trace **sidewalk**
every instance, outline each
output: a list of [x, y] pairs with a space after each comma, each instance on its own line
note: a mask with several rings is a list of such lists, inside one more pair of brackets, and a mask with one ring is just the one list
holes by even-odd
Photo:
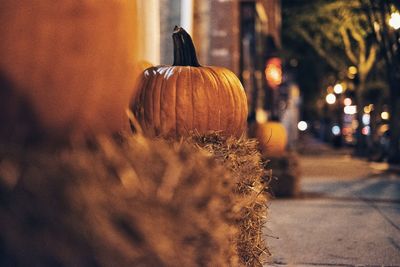
[[[353, 147], [343, 146], [340, 148], [334, 148], [329, 144], [323, 142], [315, 138], [308, 134], [302, 136], [297, 148], [300, 155], [306, 156], [315, 155], [324, 156], [341, 155], [345, 155], [352, 156], [353, 152]], [[386, 162], [370, 162], [372, 168], [378, 169], [384, 171], [394, 172], [400, 175], [400, 164], [389, 164]]]
[[339, 153], [317, 142], [307, 148], [314, 149], [320, 152], [313, 155], [307, 154], [301, 156], [300, 161], [303, 173], [301, 181], [302, 197], [295, 199], [276, 199], [271, 202], [266, 232], [268, 244], [273, 255], [271, 261], [267, 266], [400, 266], [400, 176], [395, 172], [390, 171], [385, 165], [380, 163], [376, 164], [353, 158], [346, 153]]
[[298, 152], [303, 155], [342, 155], [346, 154], [350, 155], [352, 152], [352, 148], [343, 146], [343, 147], [335, 149], [329, 144], [323, 142], [313, 137], [309, 134], [305, 134], [303, 135], [302, 135], [297, 147]]

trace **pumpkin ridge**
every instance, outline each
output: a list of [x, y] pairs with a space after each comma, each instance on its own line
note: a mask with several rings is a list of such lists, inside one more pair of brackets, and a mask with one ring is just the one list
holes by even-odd
[[196, 67], [196, 69], [192, 69], [191, 74], [192, 72], [193, 93], [193, 111], [194, 117], [196, 121], [196, 128], [199, 133], [202, 133], [203, 131], [204, 118], [202, 112], [203, 103], [204, 97], [205, 96], [201, 94], [206, 90], [203, 90], [203, 85], [200, 84], [199, 75], [199, 71]]
[[175, 136], [179, 135], [178, 134], [178, 96], [179, 98], [178, 91], [179, 87], [178, 86], [178, 81], [180, 77], [181, 72], [180, 68], [178, 72], [177, 70], [177, 77], [174, 84], [175, 90], [175, 127], [174, 125], [175, 132]]
[[183, 71], [181, 67], [174, 67], [179, 75], [176, 84], [178, 92], [177, 93], [177, 97], [176, 101], [177, 109], [176, 118], [177, 116], [176, 130], [178, 135], [182, 135], [185, 131], [185, 124], [188, 120], [187, 116], [188, 112], [181, 112], [181, 110], [187, 110], [185, 103], [188, 103], [188, 92], [189, 88], [186, 85], [187, 74]]
[[[234, 89], [234, 87], [232, 83], [236, 81], [235, 80], [231, 72], [227, 74], [232, 79], [229, 79], [229, 82], [231, 86], [231, 89], [235, 98], [235, 104], [236, 102], [235, 111], [235, 124], [237, 125], [241, 125], [241, 120], [242, 122], [241, 115], [243, 112], [241, 103], [240, 98], [238, 94], [239, 92], [235, 94]], [[238, 128], [237, 127], [234, 131], [235, 136], [238, 132]]]
[[[210, 102], [211, 104], [210, 96], [210, 92], [204, 92], [206, 97], [207, 109], [207, 121], [206, 126], [207, 124], [207, 129], [211, 129], [212, 127], [212, 125], [210, 125], [210, 116], [212, 116], [212, 114], [210, 114], [211, 107]], [[199, 71], [202, 81], [202, 85], [205, 86], [206, 80], [204, 77], [205, 74], [203, 73], [202, 69], [199, 69]], [[210, 91], [208, 90], [203, 90], [206, 91]]]
[[245, 90], [244, 89], [242, 85], [241, 90], [242, 97], [241, 99], [244, 109], [244, 111], [242, 115], [242, 126], [243, 124], [245, 128], [246, 126], [248, 114], [248, 103]]
[[[231, 104], [232, 111], [231, 113], [232, 115], [228, 117], [231, 118], [230, 122], [228, 122], [229, 127], [233, 126], [234, 127], [236, 124], [236, 101], [234, 94], [232, 91], [232, 86], [225, 72], [227, 72], [223, 69], [221, 70], [221, 74], [225, 79], [226, 81], [229, 86], [226, 87], [230, 88], [227, 90]], [[234, 134], [236, 131], [236, 129], [232, 128], [227, 128], [230, 129], [231, 129]], [[237, 106], [241, 106], [239, 105], [237, 105]]]
[[143, 94], [144, 100], [142, 104], [143, 106], [143, 112], [144, 124], [146, 127], [146, 132], [153, 129], [152, 125], [154, 109], [153, 104], [153, 93], [155, 82], [155, 78], [153, 73], [149, 73], [148, 82], [148, 88], [147, 86], [145, 90], [143, 90]]
[[157, 71], [155, 77], [155, 85], [153, 91], [153, 122], [153, 126], [155, 133], [156, 136], [159, 135], [161, 128], [160, 130], [161, 120], [160, 116], [161, 114], [161, 89], [164, 82], [164, 79], [162, 79], [162, 75], [160, 75], [161, 70], [157, 69]]
[[[174, 116], [174, 114], [170, 114], [170, 113], [170, 109], [172, 112], [174, 103], [169, 103], [170, 100], [175, 102], [175, 96], [171, 93], [175, 91], [172, 89], [170, 90], [171, 79], [173, 79], [173, 76], [169, 74], [173, 73], [173, 68], [169, 67], [166, 67], [166, 69], [162, 76], [164, 82], [161, 88], [161, 92], [160, 105], [161, 105], [160, 112], [161, 132], [166, 132], [168, 136], [169, 135], [175, 123], [173, 120], [170, 124], [170, 122]], [[168, 114], [169, 114], [171, 115], [169, 117]]]
[[195, 112], [194, 107], [193, 90], [193, 86], [192, 73], [190, 68], [191, 68], [189, 65], [188, 69], [189, 67], [189, 83], [191, 87], [191, 91], [190, 89], [191, 95], [191, 102], [192, 118], [192, 127], [190, 128], [195, 128], [193, 129], [198, 130], [196, 126], [194, 113]]
[[[146, 91], [148, 90], [141, 90], [140, 93], [140, 100], [139, 104], [136, 104], [137, 108], [137, 114], [139, 114], [135, 116], [139, 117], [140, 121], [143, 121], [143, 124], [141, 124], [142, 128], [146, 131], [147, 131], [148, 123], [144, 110], [145, 107], [144, 107], [146, 99]], [[143, 74], [144, 83], [143, 81], [144, 86], [140, 88], [148, 88], [149, 84], [151, 80], [150, 75], [146, 75], [146, 72], [149, 73], [149, 70], [146, 70]]]
[[204, 72], [210, 77], [209, 81], [212, 85], [212, 93], [208, 92], [210, 95], [210, 102], [214, 108], [213, 113], [211, 113], [211, 116], [215, 117], [215, 119], [213, 119], [213, 130], [220, 130], [220, 116], [219, 93], [219, 88], [218, 83], [215, 78], [213, 74], [208, 71]]
[[160, 91], [159, 94], [160, 98], [159, 99], [159, 132], [156, 134], [158, 135], [163, 132], [165, 132], [165, 122], [164, 122], [166, 118], [162, 115], [166, 113], [164, 109], [163, 102], [164, 101], [165, 101], [164, 97], [166, 85], [168, 84], [168, 80], [164, 77], [167, 73], [168, 72], [168, 68], [164, 68], [164, 67], [160, 70], [160, 74], [158, 78], [162, 80], [162, 82], [159, 91]]
[[[153, 103], [152, 98], [153, 86], [149, 86], [154, 84], [154, 76], [153, 71], [155, 70], [151, 69], [151, 73], [148, 69], [147, 81], [146, 85], [150, 87], [143, 87], [146, 88], [150, 88], [149, 93], [148, 90], [142, 90], [142, 94], [143, 99], [142, 101], [140, 113], [142, 118], [144, 122], [144, 128], [147, 133], [148, 129], [152, 129], [151, 124], [152, 119], [153, 121]], [[147, 105], [148, 105], [151, 112], [150, 114], [146, 115], [145, 109], [147, 109]], [[146, 99], [150, 99], [147, 102]], [[151, 96], [150, 98], [147, 96]]]
[[199, 99], [200, 99], [199, 103], [201, 103], [201, 105], [199, 109], [202, 114], [201, 118], [201, 122], [203, 122], [199, 125], [203, 126], [201, 129], [202, 132], [207, 132], [209, 123], [209, 107], [208, 94], [207, 90], [205, 86], [205, 81], [204, 77], [202, 73], [202, 69], [200, 68], [195, 68], [198, 78], [197, 84], [200, 85], [196, 90], [197, 94], [197, 96], [200, 95]]
[[[225, 85], [218, 71], [218, 69], [214, 69], [214, 72], [217, 80], [219, 84], [218, 89], [219, 87], [219, 98], [220, 106], [227, 106], [226, 101], [229, 97], [224, 86], [226, 86]], [[220, 113], [220, 125], [221, 129], [227, 129], [227, 132], [229, 132], [229, 123], [227, 117], [229, 116], [227, 110], [229, 109], [225, 108], [221, 108]], [[224, 100], [224, 102], [220, 101], [223, 100]]]
[[[240, 107], [240, 110], [237, 110], [238, 119], [238, 123], [239, 125], [243, 125], [247, 119], [247, 102], [248, 101], [244, 102], [242, 97], [239, 96], [244, 94], [244, 90], [240, 82], [234, 73], [230, 72], [228, 72], [229, 75], [232, 79], [234, 82], [236, 79], [236, 84], [237, 82], [238, 86], [240, 85], [238, 94], [241, 94], [239, 95], [235, 95]], [[237, 129], [236, 132], [236, 133], [240, 133]], [[230, 88], [233, 90], [234, 87]]]
[[174, 79], [170, 81], [170, 86], [172, 86], [171, 92], [173, 93], [173, 97], [172, 98], [173, 104], [171, 107], [171, 112], [174, 112], [172, 116], [171, 114], [171, 119], [172, 117], [173, 121], [171, 124], [170, 133], [175, 136], [177, 135], [177, 111], [178, 113], [177, 106], [177, 93], [178, 95], [177, 86], [177, 81], [179, 78], [179, 71], [176, 75], [176, 77], [174, 77], [174, 70], [175, 69], [171, 68], [171, 78]]
[[[217, 95], [216, 99], [219, 100], [216, 102], [220, 102], [220, 82], [218, 78], [218, 75], [215, 70], [211, 67], [207, 67], [207, 68], [210, 72], [215, 82], [217, 90]], [[222, 129], [221, 126], [221, 106], [219, 103], [218, 108], [218, 128], [216, 129], [220, 130]]]
[[[152, 124], [154, 110], [153, 109], [153, 97], [154, 83], [154, 79], [155, 79], [152, 73], [149, 73], [148, 82], [148, 87], [146, 87], [146, 90], [142, 90], [143, 92], [143, 96], [144, 100], [142, 104], [143, 108], [143, 117], [144, 123], [146, 130], [144, 131], [148, 131], [148, 129], [153, 129]], [[149, 110], [146, 114], [145, 110]]]

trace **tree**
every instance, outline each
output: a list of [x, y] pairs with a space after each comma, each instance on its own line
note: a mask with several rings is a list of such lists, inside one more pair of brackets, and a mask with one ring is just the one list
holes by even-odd
[[[322, 0], [313, 2], [299, 10], [293, 10], [289, 15], [292, 22], [293, 32], [306, 41], [318, 54], [323, 59], [340, 75], [347, 71], [348, 67], [352, 65], [356, 66], [358, 71], [356, 89], [356, 98], [357, 104], [360, 110], [364, 105], [363, 96], [365, 92], [367, 79], [377, 59], [378, 46], [372, 39], [372, 31], [368, 25], [368, 19], [363, 11], [361, 2], [355, 1], [339, 0], [335, 1]], [[360, 122], [357, 132], [357, 150], [358, 154], [362, 154], [364, 145], [363, 138], [361, 131], [362, 126]], [[358, 120], [361, 121], [362, 112], [358, 112]]]
[[399, 30], [392, 29], [388, 24], [388, 20], [392, 13], [399, 12], [400, 8], [400, 2], [392, 0], [359, 0], [367, 17], [370, 29], [373, 31], [376, 43], [380, 45], [381, 52], [386, 65], [386, 77], [389, 85], [390, 101], [390, 135], [389, 162], [400, 163], [400, 70], [400, 35]]

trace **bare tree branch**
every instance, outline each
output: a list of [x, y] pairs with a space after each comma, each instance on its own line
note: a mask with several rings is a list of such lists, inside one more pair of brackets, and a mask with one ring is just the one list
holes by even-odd
[[378, 48], [377, 45], [373, 44], [375, 45], [371, 45], [368, 57], [365, 63], [365, 70], [368, 74], [374, 64], [376, 60], [377, 52]]
[[329, 54], [329, 53], [324, 50], [320, 45], [316, 44], [317, 42], [312, 38], [308, 32], [303, 29], [299, 27], [295, 27], [295, 31], [316, 51], [319, 56], [326, 60], [327, 63], [334, 69], [338, 71], [344, 70], [343, 69], [343, 64], [334, 60]]
[[366, 60], [366, 52], [367, 54], [366, 47], [366, 41], [363, 37], [357, 30], [350, 28], [349, 29], [350, 33], [354, 39], [355, 40], [357, 41], [359, 49], [359, 64], [364, 64], [364, 63]]
[[359, 65], [356, 63], [358, 63], [357, 59], [352, 50], [351, 42], [346, 28], [344, 27], [340, 27], [339, 30], [342, 37], [345, 49], [345, 52], [347, 56], [352, 63], [356, 65]]
[[[359, 79], [365, 81], [377, 58], [377, 51], [378, 47], [375, 45], [369, 45], [366, 38], [368, 34], [364, 24], [368, 19], [365, 17], [361, 17], [357, 11], [363, 6], [357, 1], [335, 1], [331, 3], [318, 5], [316, 9], [319, 12], [306, 13], [299, 16], [295, 14], [297, 25], [292, 29], [302, 38], [315, 50], [318, 55], [322, 58], [334, 69], [342, 73], [346, 68], [349, 61], [359, 69]], [[340, 54], [334, 54], [327, 48], [340, 49], [344, 52]]]

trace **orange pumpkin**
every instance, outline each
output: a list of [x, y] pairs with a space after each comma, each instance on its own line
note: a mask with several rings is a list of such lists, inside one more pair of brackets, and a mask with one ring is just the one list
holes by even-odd
[[135, 1], [110, 0], [106, 1], [90, 1], [68, 0], [61, 1], [43, 0], [38, 1], [24, 0], [3, 0], [0, 5], [0, 19], [2, 26], [0, 30], [0, 74], [13, 86], [14, 94], [25, 98], [32, 108], [32, 114], [36, 115], [39, 123], [45, 131], [52, 134], [65, 136], [72, 132], [90, 131], [101, 132], [109, 132], [118, 131], [124, 128], [130, 129], [126, 117], [126, 110], [129, 106], [135, 79], [135, 64], [139, 60], [138, 49], [137, 9]]
[[233, 72], [221, 67], [208, 67], [202, 66], [198, 63], [194, 46], [190, 36], [183, 28], [175, 27], [173, 35], [174, 45], [174, 64], [170, 66], [157, 66], [145, 70], [141, 78], [137, 96], [132, 100], [131, 108], [144, 133], [150, 136], [176, 137], [188, 135], [192, 130], [202, 134], [211, 131], [221, 131], [222, 134], [239, 136], [245, 131], [247, 115], [247, 102], [244, 90], [239, 80]]
[[256, 124], [255, 135], [259, 142], [259, 146], [262, 153], [271, 156], [278, 156], [282, 155], [285, 151], [287, 143], [287, 135], [286, 130], [282, 124], [278, 122], [271, 121], [269, 122]]

